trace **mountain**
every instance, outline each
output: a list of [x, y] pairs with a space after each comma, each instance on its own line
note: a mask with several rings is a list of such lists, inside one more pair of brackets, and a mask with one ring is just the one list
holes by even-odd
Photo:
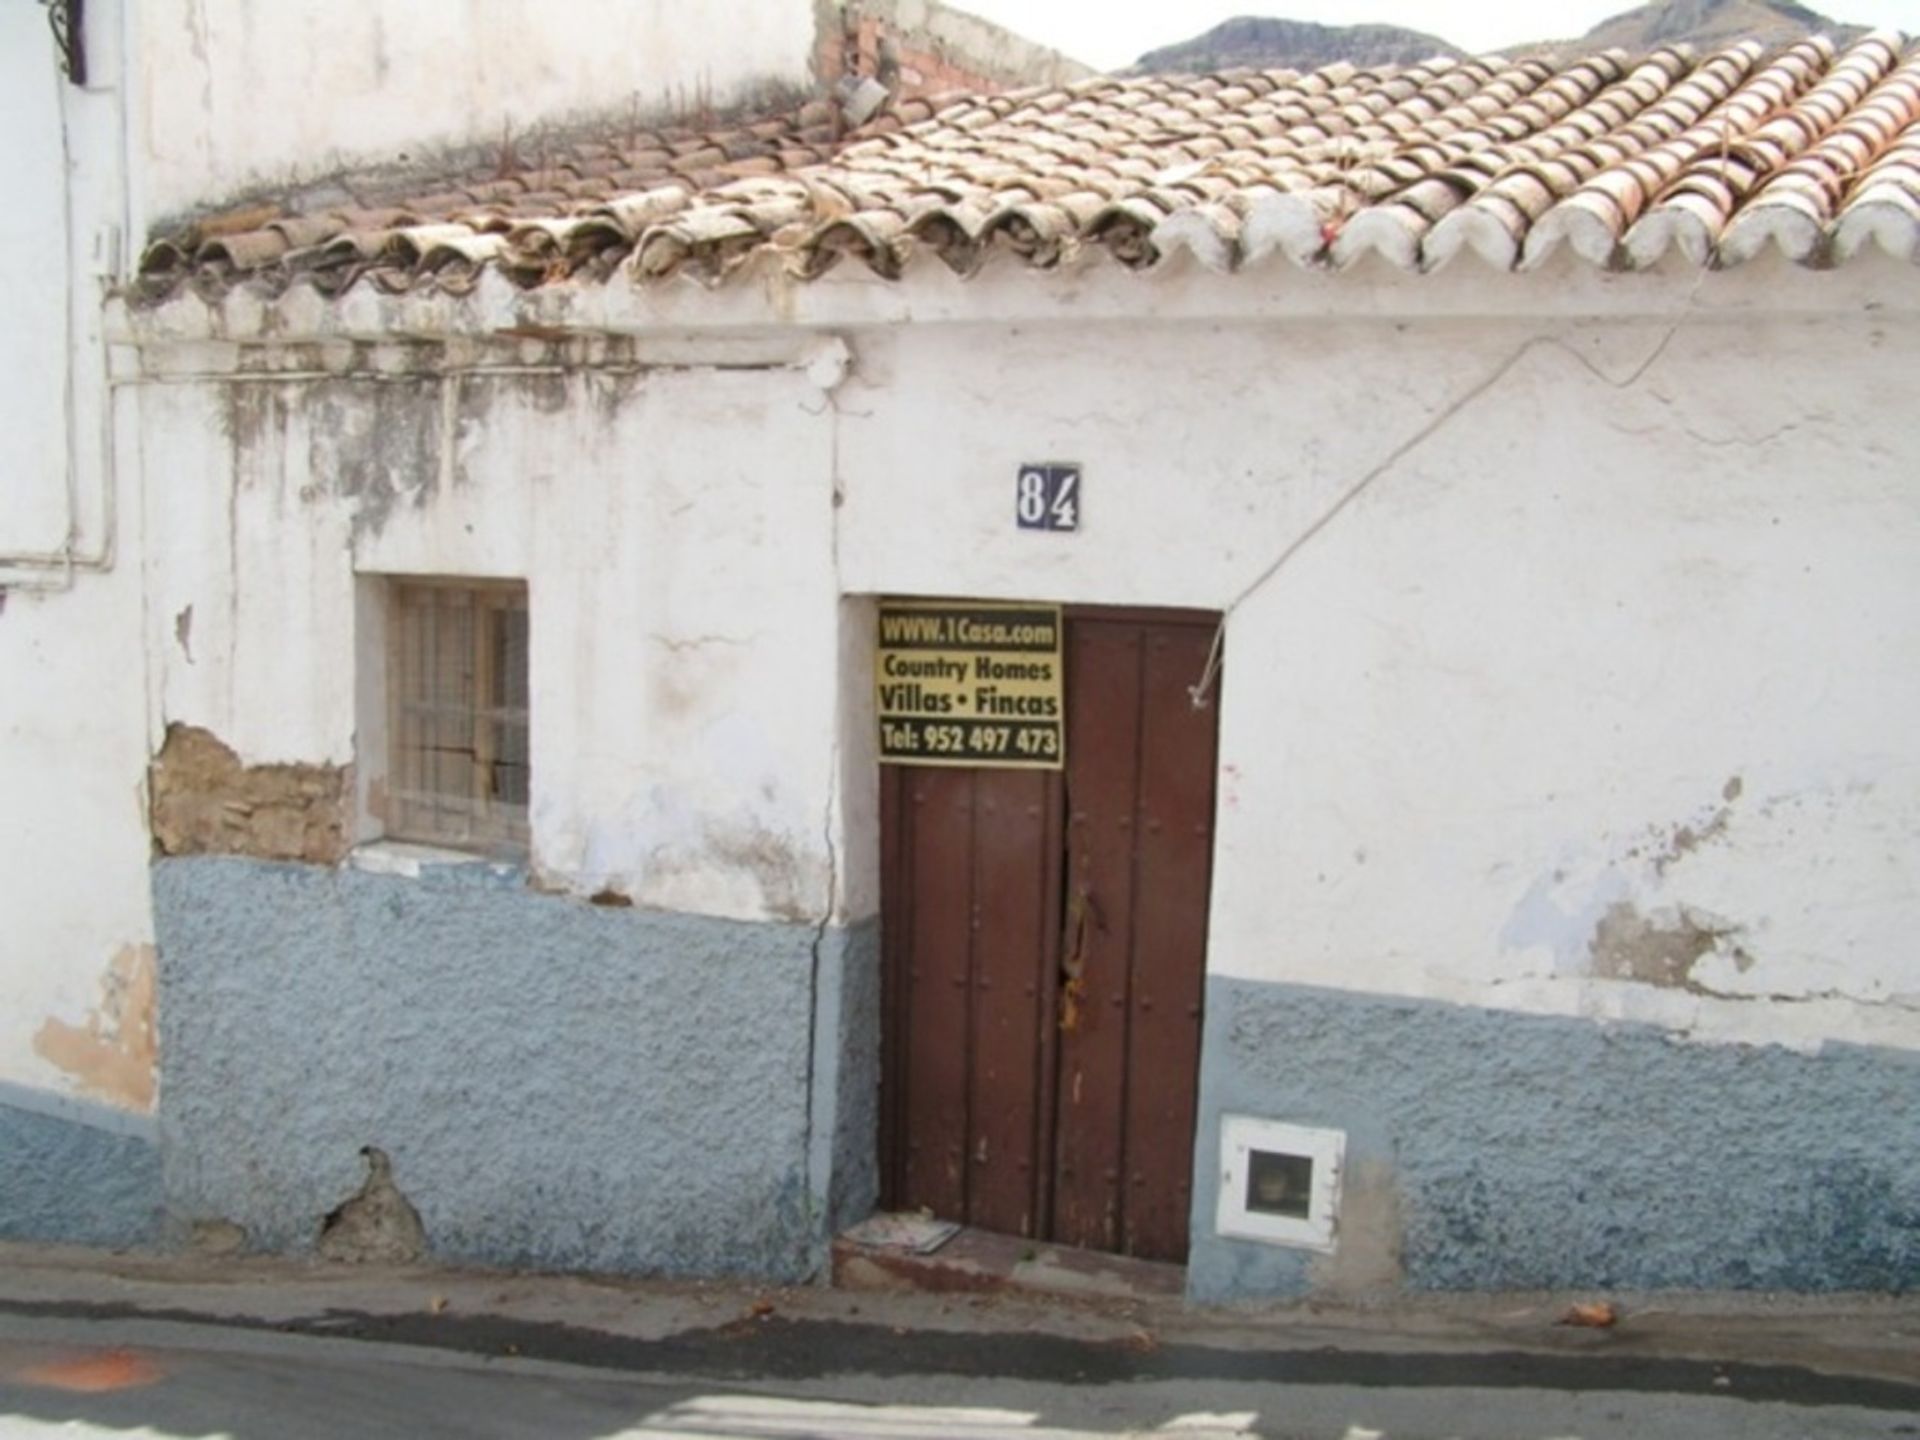
[[[1279, 19], [1242, 17], [1227, 21], [1190, 40], [1152, 50], [1141, 57], [1129, 73], [1201, 73], [1237, 67], [1310, 69], [1339, 60], [1368, 65], [1417, 62], [1436, 55], [1461, 56], [1463, 52], [1443, 38], [1389, 25], [1330, 26]], [[1501, 47], [1506, 55], [1587, 53], [1617, 47], [1637, 56], [1664, 45], [1685, 42], [1705, 52], [1751, 37], [1772, 48], [1823, 32], [1842, 45], [1865, 33], [1865, 27], [1836, 22], [1792, 0], [1655, 0], [1607, 19], [1582, 36]]]
[[1195, 38], [1156, 49], [1140, 57], [1130, 73], [1203, 73], [1239, 67], [1311, 69], [1340, 60], [1366, 65], [1413, 63], [1440, 55], [1459, 57], [1464, 53], [1446, 41], [1418, 31], [1382, 24], [1335, 26], [1270, 18], [1241, 17], [1228, 20]]
[[1792, 43], [1813, 34], [1824, 33], [1842, 45], [1866, 33], [1865, 27], [1838, 23], [1792, 0], [1656, 0], [1602, 21], [1581, 37], [1508, 48], [1508, 53], [1591, 51], [1617, 47], [1637, 55], [1664, 45], [1685, 42], [1704, 52], [1750, 38], [1770, 47]]

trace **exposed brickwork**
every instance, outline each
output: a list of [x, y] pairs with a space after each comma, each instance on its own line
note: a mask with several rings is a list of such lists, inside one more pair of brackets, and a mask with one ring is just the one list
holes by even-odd
[[878, 78], [898, 99], [961, 90], [995, 94], [1007, 88], [1004, 77], [989, 75], [983, 69], [959, 63], [920, 37], [904, 34], [877, 15], [850, 8], [843, 13], [844, 24], [840, 28], [826, 27], [821, 41], [818, 68], [822, 78], [830, 82], [848, 76]]

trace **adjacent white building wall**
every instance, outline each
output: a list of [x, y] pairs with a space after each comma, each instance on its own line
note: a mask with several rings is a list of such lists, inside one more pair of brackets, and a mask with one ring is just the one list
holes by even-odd
[[[1208, 607], [1228, 611], [1211, 963], [1215, 973], [1560, 1014], [1639, 1018], [1708, 1037], [1920, 1046], [1920, 900], [1904, 850], [1920, 819], [1920, 591], [1909, 558], [1920, 541], [1919, 442], [1904, 391], [1920, 355], [1909, 328], [1877, 316], [1608, 319], [1307, 318], [1250, 323], [926, 328], [863, 338], [844, 404], [841, 578], [848, 590]], [[1085, 465], [1083, 531], [1067, 536], [1017, 532], [1011, 510], [1015, 466], [1039, 458]], [[1462, 274], [1415, 283], [1466, 289], [1532, 283]]]
[[[142, 789], [147, 756], [141, 578], [125, 538], [139, 525], [139, 487], [128, 474], [115, 474], [101, 300], [118, 253], [124, 188], [121, 174], [118, 8], [111, 0], [96, 4], [88, 87], [72, 86], [59, 72], [44, 7], [26, 0], [0, 2], [0, 178], [9, 202], [0, 215], [0, 264], [13, 283], [6, 324], [0, 327], [0, 779], [0, 1076], [11, 1103], [79, 1097], [138, 1112], [150, 1108], [153, 1088], [151, 915], [146, 877], [149, 848]], [[119, 415], [119, 441], [131, 444], [135, 428]]]
[[147, 223], [266, 184], [321, 177], [348, 165], [425, 163], [438, 149], [537, 142], [537, 133], [619, 113], [644, 122], [738, 106], [808, 84], [816, 34], [813, 8], [793, 0], [729, 0], [724, 12], [661, 0], [575, 0], [561, 17], [539, 0], [145, 0], [130, 9], [138, 104], [131, 135], [141, 177], [140, 215]]
[[0, 1081], [144, 1110], [151, 1101], [152, 927], [147, 879], [150, 848], [144, 805], [146, 746], [140, 576], [137, 565], [121, 564], [109, 573], [78, 576], [72, 589], [58, 592], [7, 591], [0, 622], [0, 918]]
[[8, 438], [0, 466], [0, 552], [55, 552], [65, 543], [68, 518], [66, 485], [67, 395], [65, 358], [68, 346], [67, 152], [61, 80], [43, 7], [17, 0], [0, 8], [0, 133], [8, 137], [0, 153], [0, 182], [10, 202], [0, 209], [0, 265], [9, 276], [33, 277], [34, 283], [17, 286], [0, 339], [0, 433]]

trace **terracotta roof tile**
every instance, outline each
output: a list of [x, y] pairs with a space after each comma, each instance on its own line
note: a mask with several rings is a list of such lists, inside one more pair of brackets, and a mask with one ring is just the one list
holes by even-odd
[[479, 174], [386, 204], [291, 213], [276, 204], [215, 216], [151, 244], [142, 260], [142, 294], [308, 283], [333, 296], [363, 279], [394, 294], [426, 286], [461, 293], [492, 267], [524, 287], [627, 272], [642, 281], [681, 272], [715, 282], [758, 253], [812, 278], [849, 259], [891, 279], [925, 251], [965, 274], [1000, 249], [1044, 270], [1093, 249], [1140, 268], [1183, 249], [1224, 270], [1282, 251], [1300, 264], [1342, 267], [1372, 253], [1408, 269], [1433, 269], [1468, 248], [1499, 267], [1538, 265], [1564, 244], [1592, 264], [1650, 266], [1676, 248], [1694, 264], [1736, 264], [1773, 245], [1803, 264], [1843, 263], [1869, 244], [1920, 261], [1920, 44], [1879, 32], [1843, 51], [1818, 37], [1769, 54], [1752, 41], [1701, 57], [1673, 47], [1634, 60], [1616, 51], [1561, 64], [1491, 58], [1366, 69], [1340, 63], [1305, 75], [1288, 70], [1134, 79], [1096, 77], [1063, 87], [906, 101], [842, 140], [827, 104], [726, 129], [679, 129], [582, 144], [521, 171]]

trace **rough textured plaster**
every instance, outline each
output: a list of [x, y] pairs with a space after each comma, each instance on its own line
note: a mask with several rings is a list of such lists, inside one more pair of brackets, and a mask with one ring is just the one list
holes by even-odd
[[161, 1206], [159, 1151], [151, 1136], [134, 1132], [116, 1112], [101, 1110], [97, 1118], [88, 1113], [96, 1108], [65, 1100], [57, 1108], [13, 1103], [13, 1086], [0, 1089], [0, 1239], [113, 1246], [135, 1245], [152, 1240], [158, 1234]]
[[[1391, 1273], [1378, 1196], [1384, 1185], [1394, 1194], [1403, 1284], [1413, 1290], [1582, 1288], [1840, 1291], [1903, 1291], [1920, 1283], [1920, 1138], [1913, 1125], [1913, 1097], [1920, 1092], [1920, 1055], [1836, 1044], [1813, 1056], [1774, 1047], [1680, 1044], [1653, 1027], [1499, 1013], [1467, 1007], [1215, 977], [1209, 980], [1189, 1293], [1204, 1301], [1332, 1288], [1345, 1273]], [[1341, 1242], [1375, 1252], [1324, 1260], [1302, 1252], [1215, 1237], [1219, 1120], [1228, 1111], [1347, 1130], [1349, 1172], [1372, 1192], [1359, 1234], [1343, 1208]]]
[[[161, 960], [162, 1038], [171, 1059], [161, 1107], [167, 1204], [176, 1225], [221, 1218], [242, 1226], [261, 1249], [298, 1251], [311, 1245], [324, 1216], [361, 1183], [363, 1145], [384, 1149], [437, 1258], [556, 1268], [804, 1278], [818, 1249], [818, 1207], [808, 1197], [808, 996], [817, 926], [722, 921], [577, 902], [531, 891], [515, 875], [484, 866], [423, 867], [419, 879], [213, 857], [158, 861], [153, 881]], [[815, 1181], [845, 1204], [866, 1182], [829, 1176]], [[827, 932], [822, 945], [863, 955], [872, 943]], [[857, 1104], [849, 1084], [840, 1115]]]
[[155, 952], [150, 944], [123, 945], [113, 958], [102, 980], [100, 1002], [80, 1026], [49, 1018], [34, 1035], [34, 1052], [70, 1077], [81, 1095], [142, 1113], [152, 1109], [157, 1079]]
[[831, 1076], [830, 1087], [817, 1081], [816, 1094], [829, 1102], [820, 1108], [830, 1119], [831, 1131], [823, 1124], [815, 1138], [816, 1154], [825, 1143], [829, 1168], [823, 1201], [828, 1233], [836, 1233], [872, 1213], [878, 1198], [877, 1142], [880, 1071], [880, 939], [878, 918], [871, 918], [844, 929], [827, 932], [830, 953], [823, 956], [817, 1067], [821, 1076]]
[[347, 801], [351, 788], [345, 767], [281, 764], [244, 766], [231, 748], [202, 728], [175, 723], [168, 725], [165, 741], [150, 770], [151, 824], [156, 844], [165, 855], [231, 854], [332, 863], [344, 856], [348, 844]]

